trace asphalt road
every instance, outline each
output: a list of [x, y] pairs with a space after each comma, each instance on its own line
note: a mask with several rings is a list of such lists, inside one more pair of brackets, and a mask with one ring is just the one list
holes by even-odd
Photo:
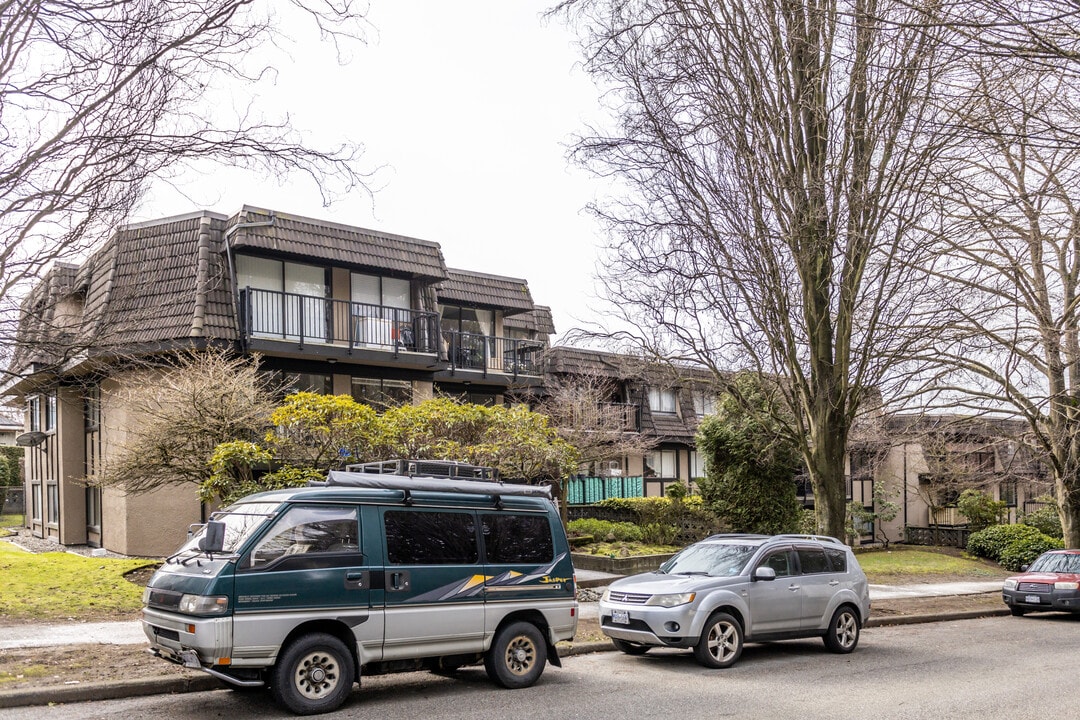
[[[1075, 712], [1076, 650], [1080, 640], [1080, 616], [1049, 615], [1021, 618], [1001, 617], [864, 630], [859, 649], [849, 656], [827, 654], [819, 640], [747, 646], [740, 663], [728, 670], [706, 670], [696, 665], [689, 654], [658, 650], [636, 658], [612, 652], [567, 658], [562, 669], [549, 667], [538, 686], [510, 692], [493, 687], [481, 669], [467, 669], [454, 680], [421, 672], [369, 678], [340, 711], [325, 718], [422, 718], [430, 720], [461, 718], [563, 718], [650, 720], [654, 718], [744, 718], [822, 720], [989, 718], [1073, 717]], [[216, 718], [239, 720], [292, 717], [274, 706], [265, 695], [222, 691], [43, 707], [16, 708], [0, 711], [3, 720], [169, 718], [173, 720]]]

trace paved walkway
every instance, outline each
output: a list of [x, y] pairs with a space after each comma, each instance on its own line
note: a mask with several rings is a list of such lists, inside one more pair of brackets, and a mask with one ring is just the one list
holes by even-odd
[[[7, 649], [63, 645], [84, 643], [97, 644], [141, 644], [147, 642], [139, 621], [121, 621], [117, 622], [82, 623], [70, 623], [50, 625], [19, 625], [0, 628], [0, 650]], [[898, 586], [871, 584], [870, 589], [871, 601], [904, 598], [976, 594], [1000, 591], [1003, 581], [929, 583]], [[578, 580], [611, 581], [619, 576], [578, 570]], [[596, 602], [584, 602], [579, 605], [581, 618], [594, 618], [598, 617], [598, 607]]]

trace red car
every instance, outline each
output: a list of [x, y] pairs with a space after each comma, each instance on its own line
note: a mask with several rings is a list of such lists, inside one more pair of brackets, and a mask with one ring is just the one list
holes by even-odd
[[1080, 550], [1075, 549], [1049, 551], [1041, 555], [1019, 575], [1005, 579], [1003, 587], [1003, 599], [1014, 616], [1021, 616], [1030, 611], [1055, 611], [1080, 612]]

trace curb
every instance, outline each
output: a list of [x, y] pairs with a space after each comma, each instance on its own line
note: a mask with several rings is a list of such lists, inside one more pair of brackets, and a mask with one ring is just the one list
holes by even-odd
[[[208, 675], [200, 674], [192, 677], [163, 677], [113, 681], [4, 691], [0, 691], [0, 709], [16, 707], [92, 701], [161, 694], [199, 692], [225, 688], [221, 681]], [[1010, 615], [1008, 607], [996, 609], [964, 611], [943, 614], [930, 614], [869, 618], [863, 628], [872, 628], [980, 618]], [[576, 644], [558, 650], [560, 658], [603, 652], [615, 651], [614, 646], [607, 640]]]

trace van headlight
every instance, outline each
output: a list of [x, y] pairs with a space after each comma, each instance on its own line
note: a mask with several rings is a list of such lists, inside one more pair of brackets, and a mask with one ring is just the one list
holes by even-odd
[[652, 606], [674, 607], [692, 602], [696, 598], [696, 593], [690, 593], [668, 594], [660, 594], [651, 596], [644, 604]]
[[224, 596], [205, 596], [189, 594], [183, 594], [180, 600], [178, 611], [185, 614], [200, 615], [218, 615], [225, 614], [228, 609], [228, 598]]

